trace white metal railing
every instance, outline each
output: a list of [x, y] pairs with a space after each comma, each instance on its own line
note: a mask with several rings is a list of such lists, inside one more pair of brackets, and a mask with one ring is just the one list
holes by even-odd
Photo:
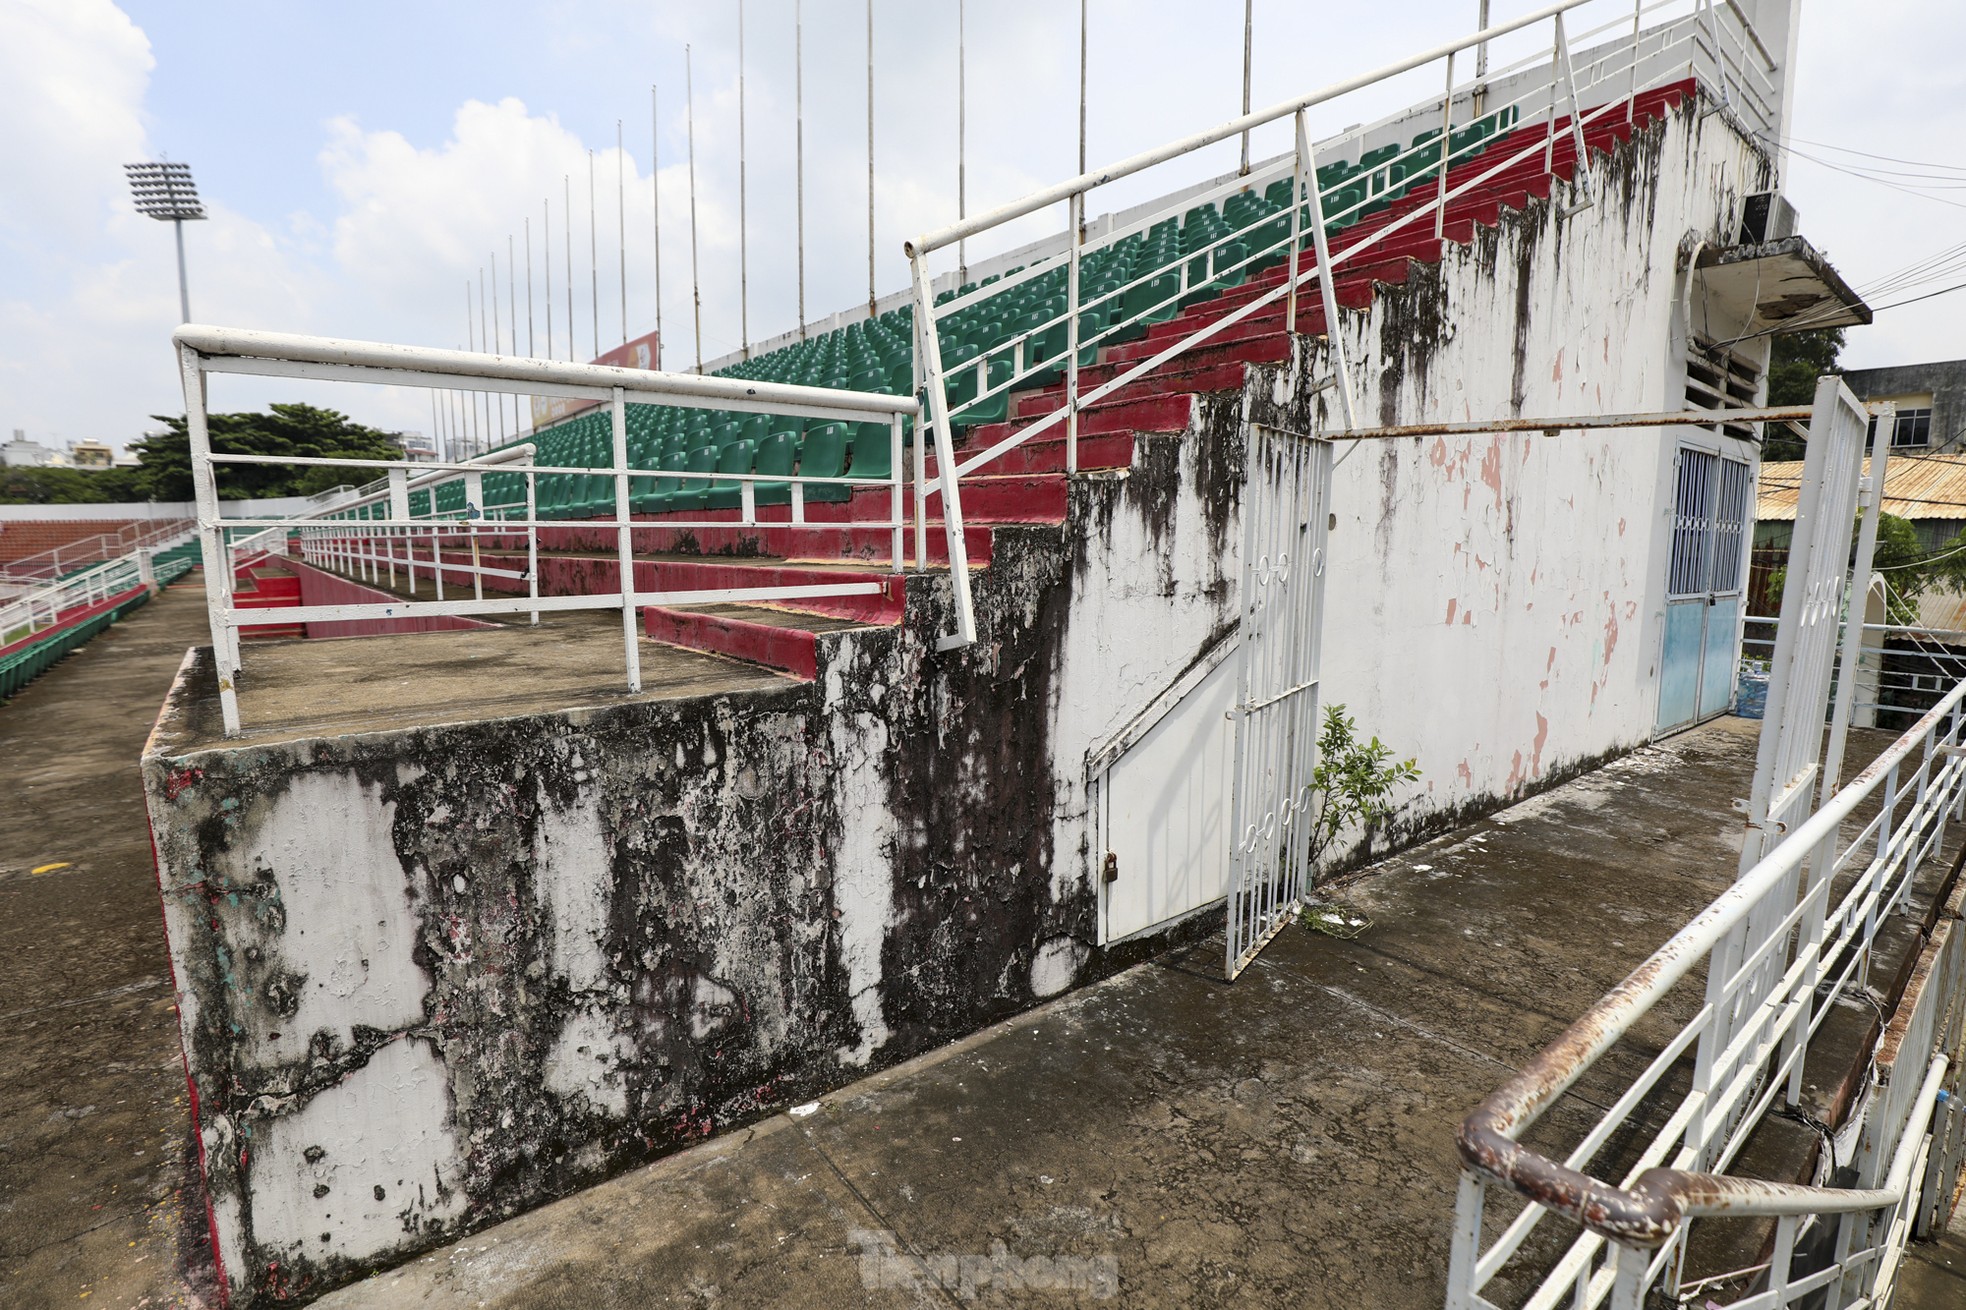
[[[1950, 1062], [1943, 1051], [1933, 1056], [1923, 1078], [1892, 1089], [1890, 1116], [1875, 1106], [1873, 1185], [1850, 1188], [1794, 1186], [1724, 1175], [1777, 1095], [1798, 1096], [1801, 1062], [1837, 998], [1862, 989], [1881, 927], [1909, 906], [1913, 880], [1942, 847], [1948, 823], [1966, 815], [1966, 749], [1960, 745], [1966, 682], [1959, 683], [1877, 758], [1481, 1106], [1458, 1135], [1464, 1164], [1456, 1210], [1447, 1304], [1460, 1309], [1494, 1305], [1483, 1290], [1506, 1272], [1511, 1300], [1535, 1309], [1606, 1304], [1636, 1310], [1657, 1282], [1678, 1293], [1688, 1220], [1705, 1216], [1770, 1217], [1778, 1222], [1769, 1291], [1734, 1305], [1776, 1306], [1835, 1282], [1834, 1305], [1882, 1305], [1893, 1247], [1916, 1210], [1929, 1120]], [[1523, 1144], [1522, 1138], [1553, 1104], [1643, 1023], [1649, 1060], [1560, 1160]], [[1819, 1267], [1791, 1279], [1798, 1222], [1810, 1215], [1839, 1225], [1834, 1250]], [[1554, 1215], [1585, 1227], [1553, 1261], [1530, 1259], [1529, 1238]], [[1765, 916], [1773, 926], [1739, 952], [1722, 949], [1745, 925]], [[1489, 1216], [1489, 1193], [1498, 1187], [1521, 1208]], [[1623, 1155], [1615, 1162], [1603, 1157], [1614, 1139]], [[1866, 813], [1846, 842], [1841, 829]]]
[[189, 517], [156, 521], [139, 521], [127, 524], [113, 532], [98, 534], [54, 547], [48, 550], [0, 564], [0, 581], [51, 581], [80, 566], [119, 558], [140, 549], [165, 549], [189, 539], [195, 529], [195, 521]]
[[[1015, 447], [1062, 426], [1067, 470], [1076, 470], [1079, 415], [1144, 375], [1280, 304], [1284, 324], [1297, 327], [1299, 290], [1315, 282], [1327, 326], [1336, 322], [1335, 274], [1396, 249], [1396, 238], [1443, 238], [1450, 205], [1534, 159], [1548, 172], [1560, 134], [1578, 161], [1580, 204], [1590, 203], [1585, 132], [1632, 119], [1636, 97], [1655, 87], [1698, 77], [1753, 130], [1767, 132], [1778, 122], [1780, 83], [1774, 61], [1738, 3], [1703, 0], [1564, 0], [1521, 17], [1036, 192], [907, 243], [914, 289], [915, 378], [926, 399], [940, 468], [925, 493], [941, 496], [957, 590], [956, 628], [944, 647], [974, 641], [974, 619], [962, 566], [960, 480]], [[1294, 150], [1158, 208], [1147, 206], [1094, 234], [1086, 227], [1087, 199], [1099, 189], [1163, 166], [1191, 168], [1195, 152], [1284, 119], [1294, 122]], [[934, 295], [929, 257], [1061, 202], [1066, 206], [1067, 242], [1063, 258], [1041, 259], [989, 282]], [[1312, 145], [1307, 111], [1430, 64], [1444, 65], [1444, 89], [1429, 123], [1409, 110]], [[1205, 323], [1150, 340], [1089, 387], [1081, 376], [1102, 348], [1134, 341], [1196, 299], [1244, 284], [1282, 261], [1284, 274]], [[1059, 387], [1057, 408], [957, 459], [953, 429], [1010, 418], [1008, 397], [1038, 387]], [[1551, 46], [1497, 72], [1473, 72], [1456, 57], [1542, 23], [1551, 25]], [[1332, 361], [1347, 428], [1357, 427], [1343, 341], [1332, 336]], [[1332, 247], [1333, 239], [1411, 190], [1422, 199]], [[1176, 234], [1183, 216], [1220, 201], [1224, 212], [1191, 241]], [[1495, 155], [1484, 150], [1491, 135], [1537, 126]], [[1363, 149], [1403, 125], [1423, 128], [1412, 141]], [[1238, 197], [1267, 195], [1281, 185], [1283, 200], [1227, 211]], [[1587, 7], [1597, 21], [1579, 32], [1565, 29]]]
[[[630, 692], [642, 688], [638, 647], [642, 606], [876, 595], [887, 590], [886, 581], [848, 570], [829, 583], [643, 593], [635, 585], [636, 530], [753, 527], [874, 530], [888, 535], [888, 569], [898, 574], [905, 566], [904, 423], [920, 411], [914, 398], [613, 367], [189, 325], [173, 333], [179, 352], [219, 690], [227, 735], [241, 732], [239, 629], [253, 625], [331, 622], [616, 609], [622, 614], [625, 677]], [[441, 388], [466, 380], [477, 390], [602, 401], [609, 406], [611, 440], [606, 457], [589, 466], [539, 464], [533, 442], [459, 462], [278, 457], [215, 453], [210, 446], [206, 406], [207, 376], [222, 373]], [[641, 405], [885, 426], [889, 470], [883, 475], [823, 475], [799, 469], [767, 473], [638, 466], [630, 454], [626, 415], [629, 400]], [[302, 556], [374, 583], [402, 571], [413, 593], [378, 602], [259, 610], [236, 607], [233, 590], [234, 533], [246, 557], [269, 548], [269, 532], [300, 537]], [[605, 516], [579, 519], [579, 527], [613, 531], [617, 589], [553, 596], [537, 594], [540, 531], [568, 528], [568, 519], [541, 517], [542, 481], [605, 477]], [[218, 466], [257, 463], [335, 467], [382, 477], [326, 507], [297, 516], [220, 519], [215, 486]], [[633, 519], [634, 488], [660, 482], [738, 490], [735, 517], [665, 515], [658, 523]], [[818, 488], [885, 490], [886, 515], [838, 521], [809, 517], [807, 499]], [[525, 571], [482, 563], [478, 543], [494, 532], [501, 543], [523, 539]], [[927, 524], [919, 488], [925, 474], [917, 442], [913, 510], [916, 568], [926, 567]], [[447, 575], [473, 579], [468, 600], [444, 594]], [[461, 481], [465, 490], [454, 511], [439, 506], [437, 492]], [[472, 547], [472, 564], [444, 558], [444, 547], [457, 542]], [[434, 599], [424, 601], [413, 592], [418, 572], [433, 582]]]
[[78, 610], [129, 592], [151, 581], [144, 558], [134, 553], [104, 563], [43, 586], [0, 605], [0, 646], [5, 646], [56, 625]]
[[[1891, 623], [1863, 623], [1860, 630], [1893, 644], [1865, 645], [1857, 649], [1852, 710], [1884, 727], [1896, 727], [1918, 718], [1966, 674], [1966, 633]], [[1775, 618], [1749, 615], [1744, 621], [1741, 666], [1742, 676], [1765, 675], [1773, 655]], [[1833, 697], [1843, 674], [1839, 667], [1831, 682]]]

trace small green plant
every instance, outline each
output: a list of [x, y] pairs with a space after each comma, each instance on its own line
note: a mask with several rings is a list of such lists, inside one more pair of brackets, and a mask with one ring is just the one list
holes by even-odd
[[1393, 762], [1393, 752], [1375, 736], [1361, 742], [1356, 723], [1341, 704], [1327, 705], [1318, 744], [1318, 760], [1310, 781], [1317, 798], [1310, 839], [1310, 867], [1316, 870], [1322, 857], [1342, 832], [1354, 825], [1369, 826], [1396, 813], [1395, 791], [1421, 777], [1415, 758]]

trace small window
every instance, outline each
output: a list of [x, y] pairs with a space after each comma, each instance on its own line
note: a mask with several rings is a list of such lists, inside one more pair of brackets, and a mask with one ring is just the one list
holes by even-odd
[[[1930, 446], [1931, 407], [1896, 410], [1891, 444], [1892, 448], [1921, 448]], [[1877, 417], [1873, 415], [1870, 419], [1866, 439], [1866, 451], [1870, 449], [1874, 443], [1876, 433]]]
[[1893, 448], [1908, 447], [1925, 447], [1930, 445], [1930, 426], [1932, 411], [1929, 407], [1897, 411], [1891, 444]]

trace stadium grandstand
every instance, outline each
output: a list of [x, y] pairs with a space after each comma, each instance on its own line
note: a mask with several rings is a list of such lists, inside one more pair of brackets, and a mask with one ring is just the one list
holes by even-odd
[[[215, 1297], [231, 1306], [600, 1303], [958, 1303], [1010, 1289], [1126, 1303], [1535, 1306], [1891, 1304], [1912, 1245], [1943, 1234], [1966, 1149], [1961, 1093], [1966, 682], [1951, 682], [1899, 737], [1867, 727], [1838, 668], [1862, 642], [1877, 526], [1863, 434], [1895, 413], [1825, 376], [1807, 406], [1767, 402], [1773, 337], [1870, 321], [1872, 310], [1803, 234], [1783, 191], [1797, 0], [1558, 0], [1466, 33], [909, 239], [910, 285], [685, 373], [626, 346], [589, 363], [188, 323], [174, 332], [196, 502], [99, 520], [9, 519], [0, 535], [2, 695], [195, 568], [209, 637], [184, 655], [141, 759], [198, 1176], [184, 1207], [208, 1236]], [[246, 453], [213, 440], [207, 388], [232, 375], [529, 401], [530, 429], [376, 459]], [[1766, 718], [1735, 716], [1763, 424], [1808, 431], [1781, 610], [1750, 657]], [[220, 502], [221, 478], [257, 463], [340, 484], [313, 498]], [[1291, 147], [1218, 174], [1209, 151], [1270, 127]], [[1373, 97], [1413, 86], [1414, 103], [1350, 127]]]

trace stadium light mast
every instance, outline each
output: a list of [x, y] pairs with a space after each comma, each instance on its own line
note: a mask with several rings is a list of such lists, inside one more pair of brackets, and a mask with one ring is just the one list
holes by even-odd
[[187, 163], [163, 161], [128, 164], [124, 166], [138, 212], [159, 221], [170, 221], [174, 224], [182, 322], [190, 322], [183, 225], [185, 221], [206, 219], [206, 215]]

